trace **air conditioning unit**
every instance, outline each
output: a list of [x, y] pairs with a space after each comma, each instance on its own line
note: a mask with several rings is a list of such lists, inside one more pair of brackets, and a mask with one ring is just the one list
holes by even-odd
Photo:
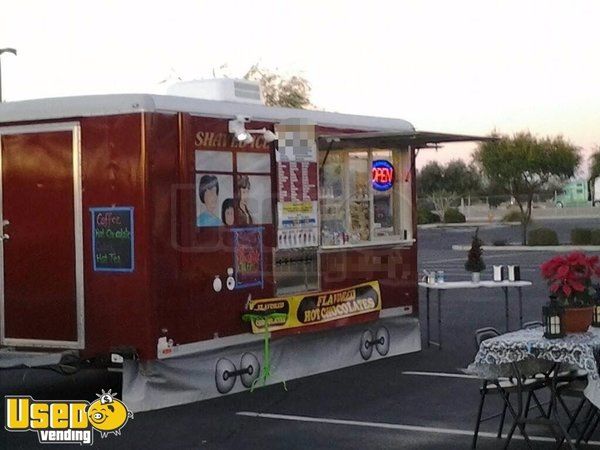
[[196, 98], [209, 100], [224, 101], [258, 104], [264, 104], [264, 99], [261, 90], [259, 82], [255, 81], [235, 79], [210, 79], [206, 80], [195, 80], [177, 83], [169, 87], [167, 90], [168, 95]]

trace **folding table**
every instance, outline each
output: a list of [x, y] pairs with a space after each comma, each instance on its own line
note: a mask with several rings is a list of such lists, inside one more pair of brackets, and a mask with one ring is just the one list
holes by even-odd
[[[521, 328], [523, 324], [522, 303], [522, 287], [531, 286], [532, 282], [524, 280], [519, 281], [481, 281], [477, 283], [470, 281], [463, 281], [434, 283], [418, 282], [419, 286], [426, 289], [427, 334], [427, 346], [436, 345], [440, 350], [442, 347], [442, 317], [441, 308], [442, 292], [446, 290], [459, 289], [499, 288], [503, 289], [505, 304], [506, 330], [508, 333], [509, 327], [508, 289], [509, 288], [516, 288], [518, 292], [519, 308], [519, 321]], [[430, 333], [430, 290], [437, 290], [438, 328], [438, 342], [431, 340]]]

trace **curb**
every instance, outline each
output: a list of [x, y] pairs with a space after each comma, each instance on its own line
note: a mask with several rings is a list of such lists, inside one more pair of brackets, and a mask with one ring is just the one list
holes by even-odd
[[[517, 245], [495, 246], [484, 246], [480, 247], [486, 251], [542, 251], [565, 252], [569, 252], [578, 250], [583, 251], [591, 251], [600, 252], [600, 246], [582, 246], [570, 245], [548, 246], [527, 246]], [[463, 251], [467, 251], [471, 249], [471, 245], [452, 245], [452, 250]]]
[[422, 224], [418, 225], [418, 229], [423, 229], [446, 228], [471, 228], [478, 227], [497, 226], [501, 224], [501, 222], [491, 222], [485, 221], [487, 222], [475, 222], [453, 223], [447, 223], [449, 224], [442, 223], [426, 224]]

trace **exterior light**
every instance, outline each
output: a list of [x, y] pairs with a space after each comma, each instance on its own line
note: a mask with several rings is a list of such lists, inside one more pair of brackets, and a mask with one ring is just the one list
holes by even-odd
[[[17, 50], [13, 48], [4, 48], [0, 49], [0, 56], [4, 53], [11, 53], [15, 55], [16, 57], [17, 53]], [[2, 102], [2, 94], [1, 75], [1, 65], [0, 67], [0, 102]]]
[[262, 134], [266, 142], [270, 143], [278, 139], [277, 134], [265, 128], [260, 129], [248, 130], [245, 127], [245, 123], [250, 121], [250, 118], [246, 116], [238, 116], [236, 118], [228, 122], [228, 129], [229, 133], [233, 134], [236, 140], [249, 144], [253, 142], [252, 134]]
[[252, 143], [253, 139], [249, 132], [245, 128], [244, 122], [238, 118], [234, 120], [229, 121], [228, 126], [228, 130], [239, 142]]
[[596, 285], [595, 287], [594, 285], [595, 293], [593, 307], [593, 315], [592, 326], [595, 327], [600, 327], [600, 286]]
[[562, 324], [562, 312], [563, 308], [555, 302], [551, 301], [549, 304], [542, 307], [544, 330], [544, 338], [550, 339], [561, 338], [565, 336]]

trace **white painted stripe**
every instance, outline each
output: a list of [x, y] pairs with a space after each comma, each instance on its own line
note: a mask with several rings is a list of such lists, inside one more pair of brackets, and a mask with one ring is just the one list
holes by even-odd
[[[341, 425], [365, 427], [431, 433], [456, 435], [473, 437], [473, 431], [469, 430], [451, 429], [419, 426], [385, 423], [357, 421], [304, 416], [250, 412], [248, 411], [239, 411], [236, 415], [259, 418], [316, 423], [323, 424], [323, 423]], [[548, 442], [556, 443], [554, 437], [538, 436], [528, 435], [531, 441]], [[484, 432], [480, 431], [478, 435], [480, 437], [496, 439], [496, 433]], [[600, 441], [589, 441], [587, 445], [594, 446], [600, 446]], [[512, 439], [524, 439], [520, 434], [515, 433]], [[502, 438], [507, 437], [504, 434]]]
[[475, 379], [479, 379], [477, 376], [465, 374], [455, 373], [431, 372], [409, 371], [404, 371], [400, 374], [407, 375], [432, 376], [435, 377], [460, 378]]

